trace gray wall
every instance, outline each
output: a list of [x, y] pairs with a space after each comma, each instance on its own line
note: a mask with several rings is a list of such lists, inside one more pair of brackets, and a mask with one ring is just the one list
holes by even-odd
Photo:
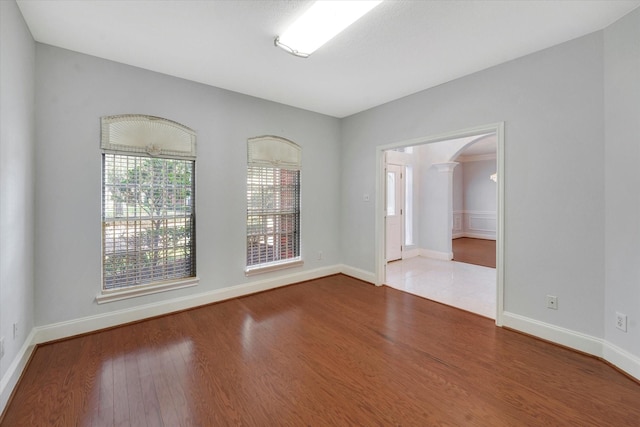
[[[339, 191], [339, 155], [340, 127], [337, 119], [219, 89], [37, 43], [36, 104], [37, 129], [36, 254], [36, 324], [43, 325], [241, 284], [293, 272], [273, 273], [246, 278], [244, 272], [246, 257], [246, 142], [249, 137], [270, 134], [290, 139], [302, 146], [302, 254], [306, 264], [299, 271], [339, 264], [341, 258], [339, 243], [339, 208], [336, 195]], [[198, 275], [202, 281], [198, 287], [115, 302], [98, 306], [94, 300], [100, 289], [101, 254], [100, 197], [101, 189], [100, 116], [138, 112], [158, 116], [179, 122], [194, 129], [198, 136], [198, 153], [196, 166], [197, 246]], [[316, 260], [318, 251], [323, 251], [323, 260]]]
[[481, 161], [472, 161], [463, 163], [456, 168], [462, 168], [464, 171], [463, 176], [464, 206], [464, 210], [473, 211], [496, 212], [497, 203], [496, 198], [496, 184], [489, 179], [490, 175], [496, 172], [496, 160], [483, 160]]
[[[270, 133], [293, 140], [303, 146], [303, 253], [306, 269], [341, 264], [374, 272], [375, 147], [501, 121], [505, 121], [505, 308], [510, 312], [604, 339], [639, 356], [640, 280], [640, 224], [640, 184], [638, 136], [640, 132], [640, 9], [604, 30], [340, 120], [52, 47], [34, 44], [14, 2], [0, 2], [0, 327], [7, 353], [0, 363], [1, 378], [33, 325], [44, 325], [253, 281], [243, 276], [244, 258], [246, 138]], [[100, 288], [100, 187], [99, 116], [123, 113], [141, 113], [161, 116], [184, 123], [198, 131], [197, 195], [199, 287], [97, 306], [94, 299]], [[630, 320], [628, 334], [613, 328], [614, 311], [626, 312]], [[544, 295], [558, 295], [560, 311], [545, 309]], [[18, 340], [12, 340], [12, 323], [21, 324]], [[324, 260], [315, 260], [317, 251], [324, 251]], [[373, 196], [370, 202], [363, 201], [363, 193]]]
[[[640, 162], [640, 8], [636, 10], [608, 28], [604, 31], [605, 59], [605, 147], [604, 154], [606, 169], [606, 284], [604, 322], [607, 341], [640, 357], [640, 268], [640, 170], [637, 166]], [[615, 311], [627, 314], [629, 322], [627, 334], [615, 328]]]
[[[604, 259], [604, 242], [603, 85], [603, 32], [598, 32], [401, 99], [344, 119], [342, 124], [343, 154], [342, 183], [342, 243], [343, 263], [373, 273], [375, 264], [375, 233], [374, 202], [362, 202], [362, 193], [375, 194], [376, 146], [505, 121], [505, 137], [505, 309], [520, 315], [598, 337], [603, 337]], [[545, 294], [558, 295], [560, 310], [550, 310], [545, 307]]]
[[[0, 1], [0, 223], [0, 336], [5, 338], [5, 355], [0, 361], [0, 377], [2, 379], [26, 340], [33, 326], [34, 260], [34, 159], [34, 93], [35, 45], [15, 2]], [[18, 322], [18, 335], [13, 339], [13, 325]], [[8, 395], [3, 394], [0, 400], [0, 412]]]

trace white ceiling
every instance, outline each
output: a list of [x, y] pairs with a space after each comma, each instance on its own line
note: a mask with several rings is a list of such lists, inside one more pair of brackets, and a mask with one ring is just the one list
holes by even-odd
[[464, 161], [465, 159], [472, 158], [477, 156], [496, 155], [497, 147], [497, 137], [495, 133], [491, 133], [473, 137], [471, 137], [471, 140], [477, 140], [473, 144], [467, 147], [460, 153], [460, 158], [456, 161]]
[[295, 57], [274, 46], [273, 39], [311, 4], [309, 0], [107, 1], [18, 0], [18, 4], [36, 41], [262, 98], [337, 117], [343, 117], [604, 28], [640, 5], [640, 0], [498, 0], [426, 0], [422, 1], [390, 0], [386, 1], [306, 59]]

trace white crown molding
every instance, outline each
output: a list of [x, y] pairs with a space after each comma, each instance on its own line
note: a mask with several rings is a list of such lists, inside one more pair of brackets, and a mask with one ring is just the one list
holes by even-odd
[[465, 163], [469, 162], [482, 161], [491, 160], [495, 160], [497, 157], [496, 153], [490, 153], [490, 154], [468, 155], [462, 155], [457, 158], [456, 159], [457, 162]]
[[435, 163], [432, 165], [438, 172], [447, 173], [453, 173], [455, 167], [460, 163], [456, 162], [445, 162], [443, 163]]
[[497, 217], [497, 212], [495, 211], [483, 211], [467, 210], [464, 210], [460, 211], [455, 211], [455, 213], [460, 213], [468, 215], [475, 215], [479, 216], [483, 215], [488, 216]]

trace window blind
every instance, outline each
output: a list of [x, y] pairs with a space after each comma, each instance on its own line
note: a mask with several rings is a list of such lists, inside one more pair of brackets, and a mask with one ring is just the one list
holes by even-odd
[[182, 279], [196, 277], [195, 238], [195, 175], [196, 135], [193, 130], [174, 121], [152, 116], [130, 114], [101, 117], [102, 174], [102, 238], [103, 293], [125, 289], [137, 286], [167, 284]]
[[188, 160], [164, 159], [105, 153], [103, 159], [103, 290], [115, 290], [133, 286], [195, 276], [195, 240], [193, 162]]
[[247, 191], [247, 268], [272, 264], [300, 258], [300, 186], [301, 148], [293, 142], [276, 136], [265, 136], [248, 139]]
[[247, 266], [276, 262], [295, 258], [300, 256], [300, 236], [299, 232], [300, 202], [300, 171], [283, 169], [256, 167], [248, 167], [247, 188], [247, 201], [248, 205], [247, 222]]

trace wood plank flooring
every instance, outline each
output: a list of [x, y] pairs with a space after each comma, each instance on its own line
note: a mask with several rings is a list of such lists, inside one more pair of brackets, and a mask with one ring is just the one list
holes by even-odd
[[2, 419], [1, 426], [304, 426], [355, 425], [378, 426], [638, 426], [640, 422], [640, 385], [600, 361], [496, 326], [490, 320], [386, 287], [374, 287], [341, 274], [38, 347]]
[[459, 238], [452, 240], [452, 244], [453, 260], [460, 262], [488, 267], [496, 268], [496, 240], [490, 240], [471, 238]]

